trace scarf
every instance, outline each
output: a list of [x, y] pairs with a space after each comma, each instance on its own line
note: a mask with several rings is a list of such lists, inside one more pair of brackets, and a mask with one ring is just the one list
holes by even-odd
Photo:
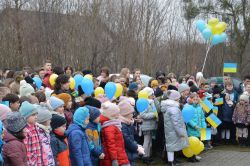
[[134, 119], [129, 119], [120, 115], [119, 118], [119, 120], [123, 123], [124, 123], [128, 125], [133, 125], [134, 123]]
[[46, 126], [42, 124], [37, 123], [37, 126], [45, 131], [46, 134], [49, 134], [51, 130], [51, 126]]
[[102, 124], [102, 128], [104, 128], [110, 126], [116, 126], [121, 132], [122, 124], [121, 126], [121, 121], [118, 119], [115, 119], [106, 121]]

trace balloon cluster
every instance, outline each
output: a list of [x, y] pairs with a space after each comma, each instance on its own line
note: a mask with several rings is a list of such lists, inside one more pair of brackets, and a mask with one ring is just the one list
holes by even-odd
[[227, 27], [227, 24], [224, 22], [219, 22], [219, 19], [217, 18], [212, 18], [208, 20], [208, 24], [207, 22], [206, 24], [204, 20], [199, 20], [196, 22], [196, 26], [198, 30], [202, 33], [202, 35], [206, 41], [210, 41], [212, 45], [217, 45], [215, 44], [223, 43], [227, 38], [227, 33], [226, 35], [225, 31]]
[[191, 136], [193, 137], [190, 137], [188, 138], [189, 142], [189, 147], [183, 149], [182, 151], [185, 157], [186, 156], [188, 158], [189, 158], [195, 155], [199, 155], [204, 149], [204, 145], [198, 138]]
[[149, 95], [146, 91], [141, 90], [138, 94], [138, 99], [136, 103], [136, 108], [139, 113], [144, 112], [146, 109], [147, 111], [147, 109], [149, 105], [148, 99]]

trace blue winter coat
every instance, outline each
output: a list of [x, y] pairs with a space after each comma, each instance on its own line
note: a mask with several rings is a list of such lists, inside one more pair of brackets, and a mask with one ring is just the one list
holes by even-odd
[[94, 166], [98, 166], [99, 164], [99, 156], [103, 153], [102, 146], [100, 138], [100, 128], [97, 124], [93, 122], [89, 122], [89, 123], [86, 128], [86, 133], [87, 135], [90, 148], [91, 156], [92, 165]]
[[137, 143], [134, 138], [134, 126], [123, 123], [122, 124], [122, 132], [125, 144], [125, 148], [128, 158], [130, 162], [134, 162], [138, 157], [138, 153], [137, 151], [138, 147]]
[[87, 139], [88, 139], [86, 133], [85, 134], [85, 129], [78, 125], [74, 123], [71, 123], [66, 133], [68, 140], [69, 145], [70, 157], [72, 166], [92, 166], [90, 155], [89, 145]]
[[221, 120], [225, 122], [232, 122], [232, 118], [235, 106], [236, 105], [234, 105], [230, 107], [229, 106], [225, 101], [222, 108]]
[[[199, 138], [200, 136], [200, 129], [202, 128], [206, 128], [205, 116], [201, 106], [199, 105], [193, 105], [193, 107], [195, 110], [193, 118], [187, 123], [187, 128], [188, 136], [194, 136]], [[196, 126], [198, 126], [198, 129], [195, 129]]]

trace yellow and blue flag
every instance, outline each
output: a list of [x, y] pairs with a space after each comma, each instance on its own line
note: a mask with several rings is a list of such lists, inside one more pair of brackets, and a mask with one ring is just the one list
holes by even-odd
[[213, 109], [212, 109], [214, 114], [217, 115], [218, 115], [218, 107], [214, 106]]
[[201, 103], [200, 103], [204, 111], [208, 113], [213, 107], [213, 104], [207, 99], [203, 99], [205, 100], [201, 101]]
[[201, 128], [200, 133], [200, 137], [201, 141], [206, 140], [211, 140], [211, 128]]
[[218, 98], [217, 100], [216, 98], [214, 105], [218, 105], [216, 106], [221, 105], [224, 103], [223, 98]]
[[213, 113], [211, 113], [206, 119], [209, 124], [213, 127], [216, 128], [222, 123], [220, 119]]
[[236, 73], [237, 71], [237, 63], [224, 63], [223, 72], [226, 73]]

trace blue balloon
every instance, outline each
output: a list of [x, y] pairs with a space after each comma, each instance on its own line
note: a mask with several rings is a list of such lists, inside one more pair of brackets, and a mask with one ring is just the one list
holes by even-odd
[[206, 25], [205, 21], [201, 20], [198, 20], [196, 23], [196, 25], [197, 29], [201, 32], [203, 32], [204, 29], [206, 29]]
[[38, 77], [34, 77], [33, 79], [37, 88], [40, 89], [42, 85], [42, 80]]
[[108, 82], [105, 86], [104, 91], [105, 89], [105, 93], [107, 97], [107, 98], [111, 100], [114, 96], [116, 92], [116, 87], [115, 83], [112, 82]]
[[91, 96], [91, 95], [94, 91], [94, 84], [92, 80], [85, 78], [82, 80], [82, 83], [80, 85], [82, 89], [86, 95]]
[[220, 35], [216, 34], [212, 37], [212, 45], [216, 45], [220, 43], [221, 43], [222, 39], [222, 37]]
[[82, 75], [78, 74], [74, 76], [75, 84], [75, 89], [78, 90], [78, 87], [82, 82], [84, 78]]
[[146, 111], [149, 105], [149, 103], [147, 99], [141, 98], [137, 100], [136, 105], [137, 111], [140, 113], [145, 111], [145, 109]]
[[227, 38], [227, 34], [223, 32], [224, 33], [220, 34], [221, 38], [221, 42], [225, 42]]
[[202, 34], [205, 39], [206, 40], [210, 40], [210, 38], [212, 35], [212, 31], [208, 28], [207, 28], [203, 30], [202, 33]]
[[194, 116], [195, 112], [195, 108], [193, 106], [189, 105], [185, 105], [183, 109], [182, 110], [182, 115], [185, 123], [188, 123]]

